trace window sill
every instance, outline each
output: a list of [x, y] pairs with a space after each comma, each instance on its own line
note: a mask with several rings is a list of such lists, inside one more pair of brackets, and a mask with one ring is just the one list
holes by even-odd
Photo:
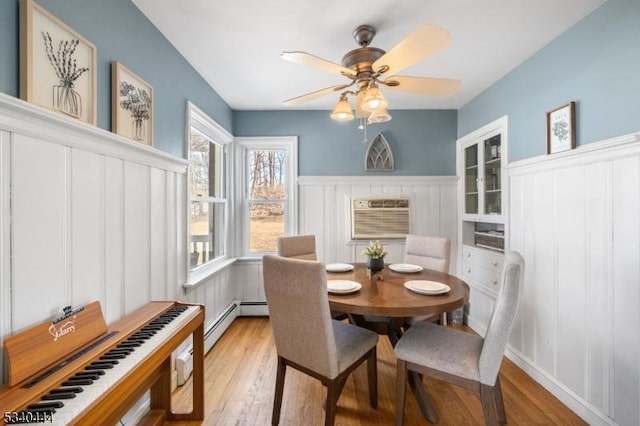
[[228, 258], [213, 263], [209, 265], [194, 272], [190, 273], [188, 282], [184, 283], [182, 286], [185, 290], [191, 290], [196, 288], [200, 286], [205, 283], [207, 279], [219, 272], [227, 268], [238, 260], [238, 258]]

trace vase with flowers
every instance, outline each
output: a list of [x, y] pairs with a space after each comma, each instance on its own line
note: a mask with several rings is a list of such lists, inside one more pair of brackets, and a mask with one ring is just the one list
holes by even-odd
[[380, 241], [370, 242], [370, 244], [363, 250], [363, 254], [367, 257], [366, 267], [373, 272], [377, 272], [384, 269], [384, 258], [388, 253], [386, 249]]

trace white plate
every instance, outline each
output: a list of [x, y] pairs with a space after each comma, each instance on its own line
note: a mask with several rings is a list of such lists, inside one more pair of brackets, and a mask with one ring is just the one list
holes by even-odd
[[330, 293], [339, 294], [347, 294], [355, 292], [361, 289], [361, 284], [354, 281], [346, 280], [327, 280], [327, 288]]
[[409, 273], [413, 273], [422, 271], [423, 269], [421, 266], [412, 264], [400, 263], [398, 264], [393, 264], [389, 265], [389, 269], [396, 272]]
[[354, 266], [350, 264], [342, 263], [332, 263], [326, 265], [326, 271], [331, 272], [345, 272], [350, 271], [354, 269]]
[[404, 283], [404, 286], [408, 289], [417, 293], [429, 295], [434, 295], [446, 293], [450, 291], [450, 287], [444, 284], [438, 282], [425, 280], [412, 280]]

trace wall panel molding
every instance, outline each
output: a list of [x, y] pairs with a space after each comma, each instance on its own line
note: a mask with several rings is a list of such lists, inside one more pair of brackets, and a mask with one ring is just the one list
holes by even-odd
[[65, 146], [76, 148], [95, 153], [177, 173], [185, 173], [188, 162], [184, 159], [176, 157], [154, 148], [135, 142], [123, 137], [77, 120], [72, 120], [61, 114], [53, 112], [0, 92], [0, 128], [13, 133], [17, 133]]
[[[522, 300], [511, 338], [507, 356], [591, 424], [640, 424], [640, 335], [637, 331], [640, 325], [640, 224], [640, 133], [632, 133], [561, 153], [512, 163], [508, 168], [510, 194], [509, 247], [522, 253], [525, 260], [525, 277]], [[470, 325], [482, 333], [492, 304], [482, 299], [486, 296], [476, 292]]]

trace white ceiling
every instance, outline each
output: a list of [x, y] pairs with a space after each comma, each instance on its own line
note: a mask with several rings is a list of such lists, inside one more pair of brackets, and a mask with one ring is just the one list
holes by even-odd
[[[236, 110], [261, 110], [294, 109], [281, 104], [284, 100], [337, 84], [346, 83], [347, 79], [312, 68], [282, 60], [279, 56], [282, 51], [304, 51], [339, 64], [345, 52], [358, 47], [351, 34], [358, 25], [367, 24], [377, 27], [377, 34], [371, 45], [387, 51], [423, 23], [435, 24], [448, 30], [453, 40], [450, 47], [403, 71], [402, 75], [461, 79], [461, 90], [448, 99], [436, 99], [408, 93], [385, 93], [391, 109], [457, 109], [461, 107], [541, 48], [602, 4], [605, 0], [331, 0], [318, 1], [298, 0], [132, 0], [136, 5], [231, 107]], [[296, 109], [332, 109], [339, 94], [331, 94]]]

